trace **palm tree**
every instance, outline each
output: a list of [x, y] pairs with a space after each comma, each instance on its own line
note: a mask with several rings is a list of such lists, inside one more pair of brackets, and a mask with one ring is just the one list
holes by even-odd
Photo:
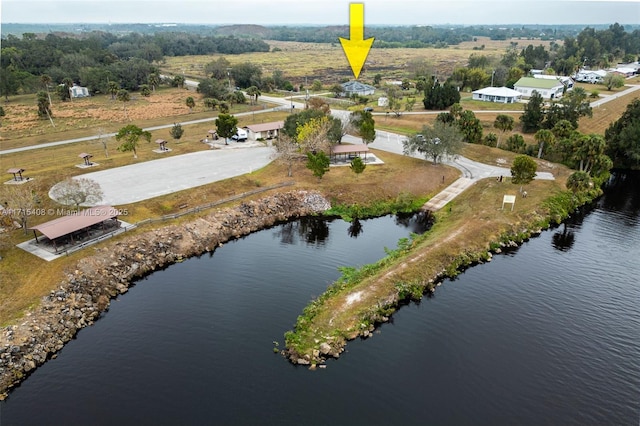
[[119, 91], [118, 89], [116, 96], [117, 100], [123, 103], [123, 109], [125, 116], [125, 118], [127, 118], [126, 105], [126, 103], [130, 101], [130, 96], [129, 92], [125, 89], [120, 89]]
[[47, 74], [43, 74], [40, 79], [42, 84], [45, 88], [48, 98], [49, 102], [49, 105], [52, 106], [52, 102], [49, 90], [49, 86], [52, 82], [52, 78], [48, 75]]
[[156, 86], [158, 86], [160, 83], [160, 78], [159, 74], [154, 72], [149, 75], [148, 80], [149, 85], [151, 85], [152, 89], [152, 90], [155, 94]]
[[552, 131], [547, 129], [540, 129], [535, 133], [534, 138], [539, 145], [538, 155], [537, 158], [542, 158], [542, 154], [544, 150], [546, 144], [548, 149], [555, 141], [555, 137]]
[[109, 92], [111, 96], [111, 100], [115, 100], [117, 94], [120, 89], [120, 87], [118, 83], [111, 81], [109, 81], [108, 84], [108, 92]]
[[[514, 126], [514, 121], [513, 117], [503, 114], [499, 114], [496, 118], [494, 122], [494, 127], [502, 132], [501, 136], [505, 133], [508, 131], [512, 131]], [[498, 138], [496, 145], [499, 149], [500, 141], [501, 137]]]
[[250, 86], [246, 91], [247, 95], [249, 95], [252, 104], [257, 103], [258, 98], [261, 94], [259, 88], [255, 86]]
[[72, 100], [71, 91], [72, 86], [73, 88], [73, 81], [71, 78], [67, 77], [62, 80], [62, 81], [65, 90], [69, 97], [69, 100]]

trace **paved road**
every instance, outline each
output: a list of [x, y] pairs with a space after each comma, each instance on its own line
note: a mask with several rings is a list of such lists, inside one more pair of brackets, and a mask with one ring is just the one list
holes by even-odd
[[211, 183], [217, 181], [249, 173], [265, 166], [272, 161], [272, 148], [262, 147], [249, 147], [237, 142], [233, 142], [223, 149], [203, 151], [134, 164], [126, 166], [84, 174], [80, 177], [91, 179], [99, 183], [104, 193], [102, 203], [116, 206], [140, 201]]

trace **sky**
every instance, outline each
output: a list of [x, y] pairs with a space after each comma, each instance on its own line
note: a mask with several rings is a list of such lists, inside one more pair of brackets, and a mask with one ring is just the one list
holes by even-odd
[[[181, 23], [204, 24], [256, 24], [267, 25], [290, 24], [348, 25], [349, 1], [343, 0], [107, 0], [0, 0], [0, 22], [5, 23]], [[551, 25], [556, 24], [640, 24], [640, 0], [605, 0], [601, 1], [589, 0], [361, 0], [365, 8], [365, 24], [384, 25], [440, 25], [445, 24], [468, 25], [531, 24]]]

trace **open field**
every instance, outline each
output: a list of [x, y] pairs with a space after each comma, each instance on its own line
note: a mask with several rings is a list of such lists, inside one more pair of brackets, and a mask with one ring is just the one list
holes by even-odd
[[[208, 55], [185, 57], [167, 57], [164, 63], [159, 64], [164, 73], [175, 74], [183, 74], [198, 78], [204, 77], [204, 65], [223, 56], [233, 65], [246, 62], [261, 64], [264, 76], [270, 75], [276, 70], [282, 70], [285, 76], [295, 84], [306, 83], [310, 85], [315, 78], [326, 84], [335, 83], [345, 78], [349, 79], [353, 77], [340, 44], [337, 39], [335, 44], [267, 41], [271, 48], [279, 48], [281, 51], [271, 52], [248, 53], [238, 55]], [[515, 40], [498, 41], [479, 36], [477, 42], [468, 42], [442, 49], [428, 48], [414, 49], [410, 48], [382, 49], [375, 48], [371, 50], [360, 78], [364, 80], [372, 80], [375, 74], [380, 73], [384, 79], [395, 79], [412, 76], [410, 63], [423, 60], [430, 65], [436, 75], [449, 75], [455, 67], [465, 66], [470, 55], [474, 53], [500, 59], [512, 41], [518, 43], [518, 47], [523, 48], [529, 44], [549, 46], [549, 42], [538, 40]], [[486, 46], [481, 50], [473, 50], [482, 46]]]
[[[66, 103], [53, 99], [52, 113], [55, 127], [46, 119], [40, 119], [37, 115], [36, 98], [34, 94], [9, 97], [10, 101], [2, 103], [6, 113], [0, 128], [0, 142], [3, 150], [11, 148], [99, 134], [101, 128], [103, 133], [111, 133], [128, 124], [135, 124], [141, 127], [148, 127], [213, 117], [219, 112], [206, 109], [202, 103], [202, 95], [192, 91], [176, 88], [162, 88], [147, 98], [133, 92], [131, 101], [126, 104], [126, 115], [122, 103], [111, 99], [110, 95], [99, 95], [88, 98], [78, 98]], [[231, 112], [236, 113], [265, 109], [265, 104], [251, 105], [247, 104], [241, 105], [234, 105]], [[191, 113], [185, 103], [188, 96], [193, 97], [196, 102], [196, 106]], [[169, 138], [167, 131], [163, 138]]]

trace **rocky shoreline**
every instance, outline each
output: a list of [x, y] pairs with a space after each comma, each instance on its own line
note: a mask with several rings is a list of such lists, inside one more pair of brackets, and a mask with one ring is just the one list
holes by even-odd
[[219, 210], [206, 216], [181, 225], [172, 225], [124, 237], [94, 250], [93, 254], [78, 261], [73, 271], [67, 271], [67, 277], [31, 311], [27, 312], [20, 323], [0, 329], [0, 400], [5, 399], [10, 389], [18, 384], [39, 366], [57, 354], [80, 329], [94, 323], [109, 306], [111, 299], [126, 292], [135, 280], [153, 271], [189, 257], [212, 251], [225, 242], [294, 218], [321, 213], [330, 208], [330, 203], [317, 191], [292, 191], [277, 194], [254, 201], [245, 202], [235, 207]]

